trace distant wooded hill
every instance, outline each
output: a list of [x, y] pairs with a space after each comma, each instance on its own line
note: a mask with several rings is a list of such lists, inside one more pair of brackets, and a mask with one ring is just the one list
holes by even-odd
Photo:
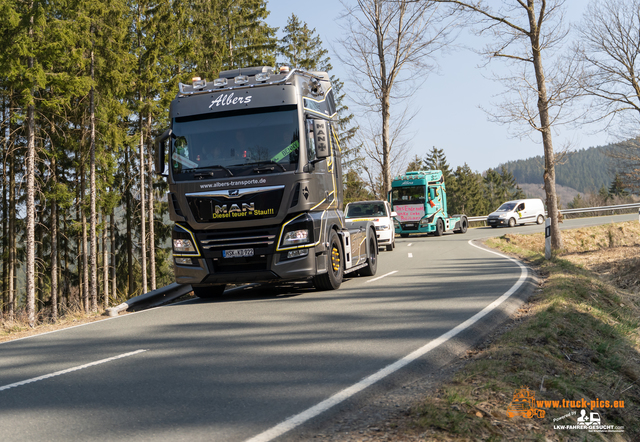
[[[572, 188], [583, 193], [595, 193], [603, 186], [608, 189], [615, 176], [609, 169], [609, 158], [604, 154], [610, 145], [584, 149], [569, 153], [564, 159], [564, 163], [556, 166], [556, 184]], [[513, 174], [518, 183], [543, 184], [543, 167], [544, 161], [542, 155], [527, 159], [508, 162], [504, 164], [505, 168]]]

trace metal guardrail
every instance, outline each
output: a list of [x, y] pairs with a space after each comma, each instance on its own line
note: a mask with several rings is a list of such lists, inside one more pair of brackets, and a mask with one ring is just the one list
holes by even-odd
[[[560, 210], [561, 214], [584, 213], [591, 212], [623, 210], [631, 209], [636, 208], [640, 208], [640, 203], [635, 203], [631, 204], [627, 204], [608, 206], [585, 208], [568, 209]], [[467, 218], [469, 222], [474, 222], [486, 221], [488, 216], [476, 216], [474, 217], [469, 217]], [[544, 215], [547, 215], [546, 211]]]
[[192, 291], [192, 285], [173, 283], [168, 285], [132, 298], [116, 306], [107, 309], [109, 316], [117, 316], [121, 312], [129, 309], [138, 310], [159, 306], [172, 301]]

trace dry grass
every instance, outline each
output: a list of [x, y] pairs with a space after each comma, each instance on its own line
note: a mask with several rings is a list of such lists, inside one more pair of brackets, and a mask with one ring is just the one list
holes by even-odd
[[4, 319], [0, 325], [0, 342], [4, 342], [67, 328], [83, 324], [107, 319], [108, 318], [100, 313], [102, 312], [86, 314], [80, 310], [68, 312], [59, 318], [55, 323], [49, 319], [41, 315], [36, 322], [37, 325], [33, 327], [29, 326], [28, 320], [24, 311], [19, 311], [13, 320]]
[[[562, 234], [563, 242], [563, 248], [558, 256], [597, 251], [619, 247], [640, 246], [640, 223], [633, 221], [625, 222], [594, 227], [582, 228], [570, 230], [564, 230]], [[518, 256], [529, 258], [537, 254], [544, 254], [545, 241], [543, 232], [529, 235], [507, 234], [501, 237], [488, 240], [487, 244], [493, 247], [499, 247], [506, 251], [519, 250]]]
[[[491, 340], [483, 347], [468, 354], [469, 363], [450, 382], [439, 389], [435, 397], [428, 398], [413, 411], [413, 432], [428, 440], [538, 440], [542, 441], [587, 440], [640, 440], [640, 303], [639, 288], [640, 226], [636, 221], [606, 226], [563, 231], [564, 250], [549, 261], [544, 260], [544, 238], [540, 235], [508, 235], [488, 241], [492, 246], [520, 257], [536, 267], [544, 280], [539, 292], [523, 307], [504, 333]], [[575, 400], [582, 399], [625, 400], [625, 408], [606, 408], [598, 410], [606, 424], [624, 426], [624, 433], [590, 433], [584, 430], [555, 430], [552, 419], [561, 417], [571, 410], [564, 408], [548, 408], [546, 418], [507, 417], [506, 410], [515, 390], [524, 384], [535, 391], [537, 400]], [[574, 417], [563, 419], [564, 423], [576, 424]]]

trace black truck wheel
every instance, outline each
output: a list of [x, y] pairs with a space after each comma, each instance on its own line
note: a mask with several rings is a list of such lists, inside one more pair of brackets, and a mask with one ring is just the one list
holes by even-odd
[[444, 223], [442, 219], [440, 218], [439, 218], [436, 223], [436, 228], [435, 235], [438, 236], [442, 236], [444, 233]]
[[409, 234], [407, 233], [402, 233], [400, 234], [401, 238], [408, 238], [409, 236]]
[[192, 287], [195, 295], [196, 296], [202, 299], [208, 299], [215, 298], [221, 296], [224, 292], [226, 285], [218, 285], [199, 287]]
[[342, 282], [344, 274], [344, 267], [342, 246], [339, 238], [336, 232], [332, 230], [329, 239], [329, 246], [327, 258], [327, 273], [318, 275], [313, 278], [313, 284], [317, 290], [334, 290], [339, 288]]
[[467, 232], [468, 228], [468, 221], [466, 216], [462, 215], [459, 224], [459, 229], [458, 229], [453, 232], [457, 233], [461, 233], [463, 234]]
[[375, 237], [375, 233], [371, 233], [369, 240], [368, 255], [367, 263], [368, 263], [367, 267], [360, 270], [360, 275], [365, 276], [374, 276], [377, 271], [377, 261], [378, 249]]

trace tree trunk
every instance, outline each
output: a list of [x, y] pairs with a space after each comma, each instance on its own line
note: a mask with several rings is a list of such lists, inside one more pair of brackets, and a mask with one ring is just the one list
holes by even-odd
[[[57, 245], [58, 239], [57, 202], [55, 196], [52, 201], [51, 214], [51, 298], [52, 320], [57, 322], [58, 316], [58, 247]], [[56, 168], [55, 153], [52, 157], [52, 165], [51, 163], [54, 186], [56, 185]]]
[[[8, 304], [9, 300], [8, 293], [8, 259], [9, 255], [8, 226], [9, 213], [8, 202], [8, 169], [7, 165], [9, 158], [9, 133], [6, 128], [2, 125], [2, 132], [4, 136], [2, 154], [2, 230], [3, 233], [2, 238], [2, 307], [0, 310], [0, 319], [8, 310]], [[9, 108], [3, 97], [2, 104], [2, 121], [6, 121], [7, 116], [9, 112]]]
[[[145, 178], [146, 164], [144, 156], [144, 129], [142, 112], [139, 114], [140, 128], [139, 152], [140, 172], [140, 198], [141, 234], [141, 259], [142, 285], [143, 293], [146, 293], [148, 288], [147, 283], [147, 264], [146, 259], [147, 255], [146, 240], [146, 209], [145, 196], [146, 192], [145, 185]], [[142, 107], [142, 99], [140, 95], [140, 102]]]
[[[125, 189], [126, 213], [126, 226], [128, 271], [127, 279], [128, 283], [128, 296], [132, 295], [134, 291], [133, 268], [133, 251], [132, 228], [132, 221], [131, 194], [128, 180]], [[129, 147], [126, 148], [125, 155], [125, 170], [129, 172], [130, 168], [129, 162], [130, 154]]]
[[112, 294], [114, 301], [117, 300], [117, 291], [116, 268], [116, 233], [115, 210], [113, 207], [110, 216], [110, 233], [111, 241], [110, 239], [111, 253], [111, 274]]
[[102, 232], [102, 240], [103, 262], [103, 307], [106, 310], [109, 304], [109, 272], [108, 274], [109, 265], [107, 243], [107, 233], [108, 227], [106, 214], [103, 213], [102, 218], [103, 229]]
[[[97, 263], [97, 231], [96, 226], [97, 222], [96, 205], [96, 179], [95, 134], [95, 91], [93, 85], [90, 90], [90, 240], [91, 244], [90, 259], [90, 263], [91, 275], [89, 283], [89, 289], [91, 301], [91, 311], [97, 312], [97, 284], [98, 280]], [[91, 56], [90, 74], [92, 81], [94, 78], [94, 53], [92, 49]]]
[[551, 125], [545, 75], [542, 63], [542, 56], [540, 50], [540, 31], [537, 24], [537, 19], [535, 13], [534, 0], [528, 0], [529, 9], [527, 7], [530, 29], [531, 29], [530, 36], [532, 48], [533, 61], [538, 91], [538, 100], [537, 104], [540, 116], [540, 128], [542, 135], [545, 160], [544, 182], [548, 215], [551, 219], [551, 246], [552, 250], [559, 250], [562, 246], [562, 241], [561, 232], [559, 226], [557, 201], [555, 181], [555, 159], [552, 140]]
[[62, 219], [63, 221], [63, 229], [62, 242], [64, 245], [64, 277], [63, 288], [61, 298], [60, 309], [62, 313], [69, 307], [70, 297], [70, 286], [69, 263], [69, 256], [70, 252], [69, 247], [69, 239], [67, 225], [67, 216], [63, 213]]
[[[15, 159], [16, 151], [15, 144], [12, 142], [10, 146], [11, 151], [9, 155], [9, 239], [9, 250], [8, 277], [8, 316], [9, 320], [13, 320], [15, 311], [15, 275], [16, 271], [15, 267], [16, 257], [16, 199], [15, 172]], [[11, 133], [11, 125], [9, 122], [9, 133]], [[11, 100], [11, 105], [14, 105], [13, 100]]]
[[147, 155], [149, 177], [149, 193], [148, 197], [149, 203], [149, 211], [148, 215], [149, 219], [149, 256], [150, 266], [151, 290], [155, 290], [156, 288], [155, 243], [154, 209], [153, 166], [153, 146], [151, 142], [151, 130], [152, 120], [150, 114], [147, 121], [147, 136], [150, 144]]
[[391, 190], [391, 184], [392, 180], [390, 166], [390, 142], [389, 138], [390, 124], [390, 99], [389, 94], [383, 92], [382, 105], [382, 137], [383, 159], [382, 171], [383, 177], [383, 185], [381, 198], [386, 200], [388, 192]]
[[382, 175], [383, 181], [381, 198], [386, 199], [387, 194], [391, 189], [391, 182], [392, 180], [390, 168], [390, 100], [391, 86], [388, 82], [386, 61], [385, 56], [385, 46], [383, 25], [381, 21], [381, 17], [382, 11], [380, 2], [375, 2], [375, 14], [376, 20], [375, 30], [377, 42], [377, 54], [380, 65], [380, 89], [381, 97], [380, 99], [382, 123], [382, 148], [383, 152], [382, 171]]
[[[35, 211], [35, 202], [34, 204], [34, 211], [35, 215], [34, 224], [34, 231], [35, 250], [34, 263], [39, 257], [44, 262], [43, 250], [44, 246], [43, 237], [44, 214], [40, 211]], [[35, 276], [36, 280], [35, 289], [35, 298], [34, 311], [36, 315], [39, 312], [44, 304], [44, 293], [42, 287], [42, 273], [35, 265]]]
[[80, 206], [82, 233], [82, 262], [83, 266], [82, 273], [82, 291], [83, 295], [82, 299], [84, 312], [89, 313], [90, 304], [89, 306], [90, 299], [89, 286], [88, 247], [87, 228], [86, 212], [85, 214], [84, 205], [86, 192], [85, 185], [85, 179], [84, 164], [81, 168], [81, 201]]
[[[35, 236], [35, 110], [33, 104], [29, 104], [27, 108], [27, 144], [26, 167], [26, 272], [26, 286], [27, 316], [30, 327], [35, 326]], [[32, 56], [28, 60], [28, 65], [29, 69], [33, 69], [34, 62]], [[31, 96], [35, 95], [32, 88]], [[31, 23], [33, 23], [33, 17], [31, 17]]]

